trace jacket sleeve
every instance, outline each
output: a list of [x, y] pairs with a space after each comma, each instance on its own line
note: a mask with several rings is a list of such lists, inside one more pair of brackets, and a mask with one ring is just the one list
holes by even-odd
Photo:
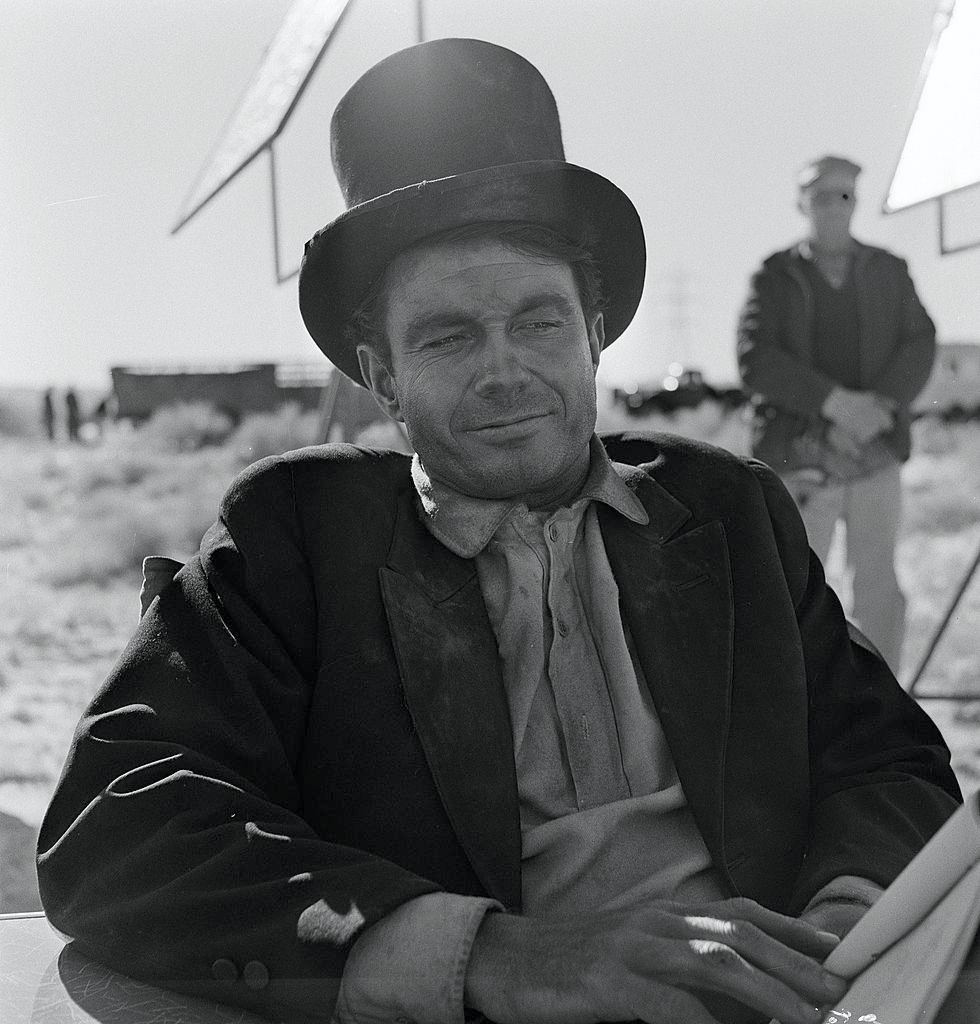
[[923, 388], [928, 380], [936, 354], [936, 333], [934, 323], [920, 301], [904, 260], [896, 259], [900, 293], [900, 330], [895, 352], [875, 384], [876, 391], [893, 399], [906, 406], [910, 405]]
[[752, 467], [762, 483], [786, 577], [794, 601], [806, 667], [809, 713], [809, 757], [811, 781], [808, 850], [790, 905], [797, 913], [825, 885], [841, 875], [856, 875], [887, 887], [956, 807], [961, 798], [944, 741], [932, 721], [901, 688], [881, 657], [863, 635], [846, 621], [837, 598], [826, 583], [820, 562], [808, 548], [804, 527], [785, 487], [769, 468], [757, 462]]
[[831, 378], [793, 355], [780, 340], [780, 302], [779, 285], [773, 272], [764, 267], [752, 276], [749, 293], [740, 315], [737, 337], [737, 355], [740, 374], [745, 388], [748, 392], [781, 409], [806, 416], [818, 416], [825, 400], [835, 385]]
[[111, 676], [84, 714], [39, 837], [38, 875], [44, 908], [55, 927], [73, 937], [83, 951], [137, 978], [289, 1019], [330, 1018], [348, 950], [359, 932], [404, 902], [439, 887], [377, 856], [322, 840], [303, 819], [297, 771], [316, 666], [314, 593], [293, 504], [290, 465], [282, 462], [244, 474], [224, 499], [219, 520], [203, 539], [200, 555], [185, 566], [149, 609]]

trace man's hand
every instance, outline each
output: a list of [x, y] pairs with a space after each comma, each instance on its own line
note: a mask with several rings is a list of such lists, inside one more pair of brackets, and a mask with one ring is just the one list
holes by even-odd
[[801, 919], [821, 930], [843, 938], [868, 911], [868, 907], [853, 900], [829, 900], [823, 900], [801, 915]]
[[831, 446], [844, 455], [856, 459], [860, 458], [862, 453], [862, 446], [854, 437], [841, 427], [832, 424], [827, 427], [826, 437]]
[[822, 415], [850, 435], [859, 443], [863, 443], [891, 428], [894, 421], [894, 412], [892, 403], [888, 399], [869, 391], [853, 390], [841, 387], [835, 387], [826, 398], [821, 409]]
[[536, 918], [498, 913], [487, 914], [476, 936], [465, 981], [465, 1004], [502, 1024], [579, 1024], [636, 1019], [653, 1024], [682, 1021], [686, 1024], [718, 1024], [692, 990], [733, 999], [786, 1024], [820, 1024], [820, 1007], [826, 1007], [846, 991], [845, 983], [819, 966], [838, 940], [807, 923], [772, 912], [745, 898], [698, 905], [653, 900], [639, 906], [560, 919]]

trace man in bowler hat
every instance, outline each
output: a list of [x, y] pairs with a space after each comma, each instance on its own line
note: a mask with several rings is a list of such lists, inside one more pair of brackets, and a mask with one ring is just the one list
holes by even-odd
[[407, 428], [415, 456], [343, 445], [316, 446], [256, 463], [233, 483], [198, 553], [152, 601], [131, 644], [83, 719], [39, 838], [39, 877], [46, 913], [83, 950], [134, 976], [251, 1007], [279, 1019], [455, 1022], [481, 1014], [498, 1022], [817, 1020], [845, 987], [819, 963], [958, 804], [943, 740], [861, 635], [848, 627], [785, 488], [765, 465], [666, 435], [596, 436], [595, 372], [602, 350], [622, 335], [639, 302], [645, 263], [644, 235], [633, 204], [611, 181], [565, 160], [555, 100], [539, 72], [514, 52], [477, 40], [443, 39], [400, 51], [369, 70], [342, 99], [332, 119], [332, 157], [349, 209], [308, 242], [298, 287], [304, 323], [325, 354]]
[[769, 256], [754, 277], [739, 325], [738, 352], [743, 382], [753, 398], [754, 420], [753, 453], [778, 471], [798, 504], [811, 545], [822, 561], [826, 559], [838, 519], [846, 525], [846, 559], [853, 590], [852, 618], [878, 647], [893, 670], [898, 671], [904, 633], [905, 601], [895, 573], [894, 556], [901, 515], [900, 466], [910, 455], [911, 405], [929, 377], [935, 354], [935, 326], [918, 298], [904, 261], [886, 250], [854, 240], [850, 230], [860, 166], [845, 158], [828, 154], [804, 167], [798, 179], [798, 207], [804, 219], [805, 237], [797, 245]]

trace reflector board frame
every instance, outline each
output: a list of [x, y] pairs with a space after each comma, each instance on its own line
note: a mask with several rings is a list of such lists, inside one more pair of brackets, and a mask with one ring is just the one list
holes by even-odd
[[943, 0], [936, 14], [932, 41], [923, 64], [915, 107], [904, 145], [883, 205], [883, 212], [891, 213], [937, 199], [980, 182], [980, 0]]
[[264, 150], [268, 148], [283, 129], [349, 6], [350, 0], [295, 0], [237, 108], [185, 200], [171, 233], [176, 233]]

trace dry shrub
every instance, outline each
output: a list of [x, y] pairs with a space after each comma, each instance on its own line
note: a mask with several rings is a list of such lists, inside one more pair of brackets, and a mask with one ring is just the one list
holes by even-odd
[[139, 484], [156, 472], [161, 464], [161, 460], [154, 454], [134, 448], [104, 448], [101, 452], [105, 457], [101, 459], [93, 459], [78, 468], [75, 480], [75, 487], [78, 495], [87, 495], [99, 490], [120, 487], [131, 487]]
[[105, 511], [100, 517], [77, 524], [71, 538], [66, 537], [43, 574], [46, 581], [54, 587], [61, 588], [87, 583], [105, 586], [119, 576], [138, 573], [144, 556], [160, 550], [167, 542], [167, 528], [161, 517], [143, 510], [117, 509]]
[[46, 456], [42, 461], [39, 469], [40, 479], [51, 481], [62, 481], [68, 476], [69, 464], [69, 460], [60, 452], [55, 452]]
[[248, 415], [229, 438], [229, 445], [242, 464], [253, 462], [261, 458], [317, 443], [319, 439], [317, 435], [319, 419], [317, 412], [305, 412], [295, 403], [286, 403], [273, 413]]
[[935, 457], [949, 454], [956, 451], [956, 428], [937, 417], [927, 416], [919, 419], [912, 425], [912, 441], [914, 450], [918, 453]]
[[231, 417], [215, 408], [210, 403], [181, 403], [159, 409], [138, 431], [138, 440], [147, 447], [161, 452], [180, 453], [197, 451], [208, 446], [224, 444], [234, 427]]
[[24, 546], [30, 541], [31, 537], [30, 533], [22, 523], [8, 523], [0, 521], [0, 551], [10, 550]]
[[25, 490], [22, 496], [22, 500], [25, 508], [30, 511], [34, 512], [38, 512], [47, 508], [51, 502], [51, 496], [49, 492], [39, 488], [30, 488]]
[[46, 582], [58, 589], [88, 583], [103, 587], [111, 584], [116, 578], [129, 576], [136, 584], [144, 556], [161, 553], [184, 561], [197, 551], [202, 535], [216, 518], [216, 500], [211, 493], [197, 491], [193, 466], [187, 466], [186, 491], [157, 500], [138, 490], [122, 496], [117, 492], [101, 492], [80, 507], [70, 529], [66, 529], [43, 576]]
[[935, 536], [956, 534], [980, 524], [980, 476], [976, 469], [980, 464], [980, 431], [972, 424], [948, 425], [919, 421], [913, 436], [913, 456], [903, 469], [905, 532]]
[[191, 453], [162, 460], [154, 472], [146, 478], [140, 487], [140, 493], [156, 501], [167, 501], [171, 499], [190, 502], [203, 501], [209, 502], [213, 511], [217, 506], [217, 502], [240, 469], [239, 462], [230, 446], [219, 448], [208, 448], [196, 453]]

